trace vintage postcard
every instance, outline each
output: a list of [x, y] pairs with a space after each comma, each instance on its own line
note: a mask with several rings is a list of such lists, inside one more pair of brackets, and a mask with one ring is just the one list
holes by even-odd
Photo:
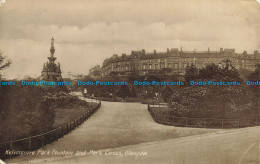
[[260, 164], [260, 62], [260, 0], [56, 0], [0, 0], [0, 164], [70, 164], [74, 163], [85, 164], [246, 164]]

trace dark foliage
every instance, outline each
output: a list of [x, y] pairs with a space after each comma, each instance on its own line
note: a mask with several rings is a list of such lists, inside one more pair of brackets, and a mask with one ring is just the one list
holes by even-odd
[[173, 94], [173, 90], [168, 86], [166, 86], [164, 90], [163, 90], [161, 95], [164, 101], [167, 102], [168, 102], [170, 98]]
[[118, 96], [123, 98], [124, 100], [125, 97], [129, 97], [130, 95], [130, 91], [128, 86], [126, 85], [122, 85], [120, 89], [117, 94]]
[[189, 82], [191, 80], [195, 80], [200, 77], [198, 76], [199, 74], [199, 70], [193, 63], [191, 66], [187, 66], [185, 69], [185, 73], [184, 77], [186, 82]]
[[54, 119], [55, 115], [54, 108], [51, 107], [51, 101], [44, 98], [45, 93], [44, 89], [40, 87], [34, 86], [1, 86], [0, 89], [0, 101], [1, 125], [3, 125], [2, 134], [6, 134], [1, 136], [1, 140], [10, 139], [15, 139], [26, 136], [33, 135], [49, 130], [52, 126]]
[[[180, 90], [176, 91], [171, 98], [169, 105], [174, 115], [181, 116], [193, 117], [228, 118], [255, 118], [257, 113], [256, 98], [250, 90], [248, 90], [248, 87], [242, 84], [239, 86], [188, 86], [184, 87]], [[206, 81], [210, 80], [213, 81], [226, 81], [224, 82], [236, 81], [243, 82], [237, 70], [231, 64], [230, 60], [224, 60], [221, 65], [217, 65], [213, 63], [208, 65], [202, 69], [198, 69], [194, 66], [187, 67], [186, 72], [185, 79], [197, 81], [201, 80]]]

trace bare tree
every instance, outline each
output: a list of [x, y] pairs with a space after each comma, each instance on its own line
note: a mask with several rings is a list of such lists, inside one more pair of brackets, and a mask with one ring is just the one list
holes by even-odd
[[9, 66], [10, 66], [11, 62], [12, 64], [11, 60], [7, 60], [6, 62], [6, 58], [7, 57], [3, 56], [3, 52], [1, 50], [0, 53], [0, 70], [2, 70]]
[[[0, 71], [11, 65], [12, 61], [11, 63], [11, 60], [7, 60], [5, 56], [3, 56], [3, 53], [5, 52], [1, 51], [0, 52]], [[0, 73], [0, 77], [1, 79], [1, 75]]]

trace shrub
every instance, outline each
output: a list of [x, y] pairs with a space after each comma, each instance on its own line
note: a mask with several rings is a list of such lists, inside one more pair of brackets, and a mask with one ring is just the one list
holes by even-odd
[[5, 128], [1, 130], [3, 130], [5, 135], [1, 135], [1, 140], [14, 139], [26, 136], [38, 134], [38, 133], [49, 130], [51, 128], [54, 121], [55, 114], [54, 109], [50, 107], [50, 101], [44, 99], [44, 92], [43, 88], [35, 86], [0, 86], [0, 111], [2, 119], [1, 119], [0, 123]]

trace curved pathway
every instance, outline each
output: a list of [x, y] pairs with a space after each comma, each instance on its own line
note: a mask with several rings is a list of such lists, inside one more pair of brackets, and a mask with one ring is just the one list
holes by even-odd
[[[219, 131], [215, 129], [203, 129], [189, 128], [175, 127], [158, 124], [154, 122], [147, 109], [147, 105], [139, 103], [132, 103], [110, 102], [102, 102], [102, 105], [93, 116], [69, 134], [65, 136], [57, 141], [49, 145], [46, 145], [42, 150], [71, 151], [75, 152], [78, 151], [83, 151], [98, 150], [108, 148], [112, 148], [142, 143], [147, 142], [158, 141], [175, 138], [205, 133]], [[25, 156], [23, 157], [18, 157], [7, 161], [14, 162], [19, 162], [36, 159], [43, 158], [47, 158], [50, 156]], [[89, 100], [84, 98], [78, 93], [74, 93], [82, 99]]]

